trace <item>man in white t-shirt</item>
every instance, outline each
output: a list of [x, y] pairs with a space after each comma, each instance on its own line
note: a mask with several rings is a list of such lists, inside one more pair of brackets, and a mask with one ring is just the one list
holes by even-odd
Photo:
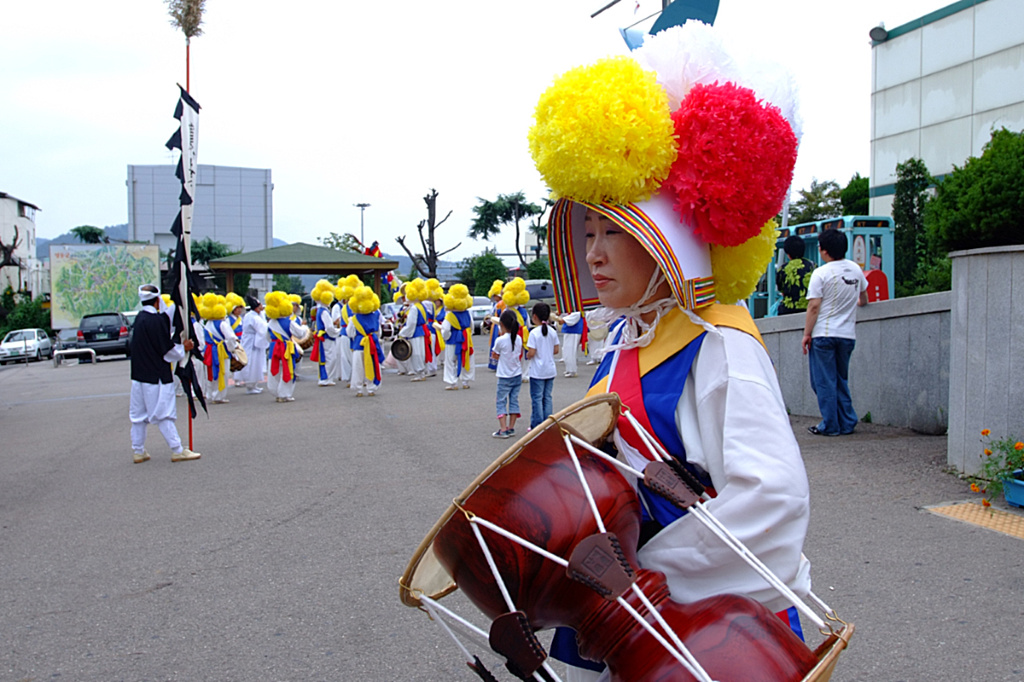
[[818, 248], [824, 264], [812, 272], [806, 298], [808, 303], [802, 345], [803, 353], [809, 355], [810, 382], [816, 395], [822, 418], [819, 424], [807, 428], [812, 434], [828, 436], [845, 435], [854, 431], [858, 418], [853, 408], [848, 385], [849, 361], [855, 345], [856, 308], [867, 304], [867, 281], [860, 266], [845, 258], [848, 242], [845, 234], [837, 230], [828, 230], [820, 234]]

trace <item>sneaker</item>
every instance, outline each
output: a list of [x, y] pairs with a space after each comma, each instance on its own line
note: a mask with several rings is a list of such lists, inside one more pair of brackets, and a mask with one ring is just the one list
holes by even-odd
[[493, 433], [492, 432], [492, 437], [495, 438], [506, 438], [507, 436], [505, 435], [506, 431], [500, 430], [499, 428], [499, 430]]
[[282, 402], [294, 402], [295, 400], [296, 399], [292, 396], [287, 396], [289, 397], [282, 398]]
[[502, 437], [505, 438], [509, 438], [514, 437], [515, 433], [514, 429], [508, 429], [501, 433], [503, 433]]
[[807, 429], [811, 434], [832, 437], [840, 435], [837, 433], [827, 433], [822, 431], [816, 426], [811, 426]]
[[133, 463], [142, 463], [147, 461], [150, 459], [150, 455], [146, 452], [139, 453], [137, 452], [133, 452]]
[[251, 388], [246, 390], [246, 394], [255, 395], [253, 394], [258, 394], [262, 392], [262, 389], [251, 389]]
[[176, 462], [196, 460], [200, 459], [201, 454], [193, 451], [185, 447], [181, 452], [176, 453], [172, 453], [171, 461]]

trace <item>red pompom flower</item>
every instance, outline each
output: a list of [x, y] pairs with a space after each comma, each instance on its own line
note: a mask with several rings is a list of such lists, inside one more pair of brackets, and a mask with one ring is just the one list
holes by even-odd
[[764, 224], [778, 213], [791, 183], [797, 152], [797, 139], [790, 126], [776, 106], [759, 101], [752, 90], [730, 83], [694, 86], [672, 116], [679, 145], [679, 154], [661, 188], [675, 196], [675, 209], [694, 225], [696, 234], [704, 241], [722, 246], [736, 246], [757, 235]]

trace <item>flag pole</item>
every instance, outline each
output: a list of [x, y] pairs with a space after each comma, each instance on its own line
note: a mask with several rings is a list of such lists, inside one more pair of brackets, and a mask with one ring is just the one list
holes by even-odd
[[[192, 214], [193, 205], [189, 204], [181, 207], [182, 219], [182, 238], [185, 254], [185, 261], [179, 265], [181, 280], [179, 287], [183, 304], [182, 316], [183, 322], [182, 341], [188, 338], [191, 326], [188, 316], [188, 308], [192, 298], [188, 289], [188, 281], [187, 264], [191, 264], [191, 255], [190, 250]], [[189, 450], [193, 450], [193, 425], [192, 410], [188, 409], [188, 434]], [[186, 354], [184, 362], [192, 363], [191, 352]]]

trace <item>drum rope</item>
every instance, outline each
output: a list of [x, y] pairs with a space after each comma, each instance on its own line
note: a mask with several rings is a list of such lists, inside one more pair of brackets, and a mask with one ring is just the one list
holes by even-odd
[[690, 672], [696, 676], [702, 682], [714, 682], [710, 676], [704, 669], [660, 613], [655, 608], [641, 588], [634, 583], [631, 587], [632, 591], [636, 595], [677, 647], [678, 651], [688, 660], [692, 667], [688, 667]]
[[[638, 612], [621, 597], [617, 597], [617, 601], [627, 612], [638, 623], [668, 651], [683, 667], [701, 682], [714, 682], [698, 663], [695, 668], [686, 657], [678, 651]], [[692, 659], [692, 655], [687, 651], [688, 657]]]
[[476, 537], [490, 569], [502, 595], [509, 611], [516, 611], [517, 609], [508, 591], [504, 581], [498, 569], [487, 544], [482, 535], [477, 523], [471, 521], [470, 526]]

